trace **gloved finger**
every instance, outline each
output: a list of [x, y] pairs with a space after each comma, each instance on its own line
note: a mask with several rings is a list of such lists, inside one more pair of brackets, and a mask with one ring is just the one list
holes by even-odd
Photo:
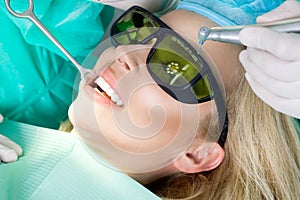
[[276, 110], [283, 113], [296, 118], [300, 118], [300, 99], [290, 99], [284, 98], [280, 96], [275, 95], [267, 90], [263, 87], [254, 81], [250, 75], [246, 73], [246, 78], [250, 86], [256, 95], [261, 99], [267, 104]]
[[256, 18], [257, 23], [269, 22], [273, 21], [277, 21], [279, 20], [292, 18], [299, 17], [300, 15], [300, 2], [295, 0], [286, 0], [285, 2], [280, 5], [280, 6], [273, 10], [272, 11], [260, 16]]
[[256, 68], [256, 70], [251, 70], [246, 73], [250, 74], [253, 80], [271, 93], [275, 95], [290, 99], [300, 99], [300, 83], [298, 82], [287, 82], [279, 81], [263, 73]]
[[22, 155], [22, 148], [17, 144], [8, 138], [0, 134], [0, 144], [12, 150], [14, 150], [17, 155], [20, 156]]
[[300, 45], [295, 45], [300, 43], [300, 35], [291, 33], [282, 33], [276, 32], [266, 28], [260, 27], [250, 27], [242, 29], [239, 35], [241, 43], [249, 47], [257, 48], [258, 49], [265, 50], [273, 54], [279, 58], [283, 60], [290, 61], [298, 61], [300, 57]]
[[281, 81], [277, 79], [270, 76], [263, 71], [253, 63], [251, 61], [247, 56], [247, 52], [244, 52], [241, 56], [242, 61], [248, 74], [251, 76], [254, 81], [262, 87], [267, 90], [271, 93], [275, 95], [281, 96], [285, 98], [292, 99], [300, 99], [300, 83], [299, 81], [293, 82], [289, 82]]
[[247, 48], [243, 54], [247, 54], [248, 59], [251, 61], [251, 65], [244, 66], [246, 70], [249, 70], [249, 67], [257, 67], [266, 74], [267, 74], [275, 79], [282, 80], [280, 81], [292, 82], [299, 81], [300, 79], [299, 75], [300, 73], [300, 60], [297, 62], [289, 62], [282, 60], [275, 56], [265, 51], [260, 50], [253, 48]]
[[17, 153], [13, 150], [5, 146], [0, 144], [0, 161], [2, 160], [4, 162], [12, 162], [17, 160], [18, 158], [18, 157]]

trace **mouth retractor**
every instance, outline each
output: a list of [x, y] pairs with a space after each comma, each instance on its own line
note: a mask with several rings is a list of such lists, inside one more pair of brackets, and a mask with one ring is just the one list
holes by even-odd
[[95, 81], [94, 88], [95, 91], [101, 95], [111, 100], [112, 102], [121, 107], [123, 106], [123, 102], [122, 101], [118, 95], [114, 90], [103, 78], [99, 76]]

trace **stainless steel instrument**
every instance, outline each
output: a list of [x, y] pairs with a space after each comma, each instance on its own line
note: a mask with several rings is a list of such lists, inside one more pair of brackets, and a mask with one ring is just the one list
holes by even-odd
[[224, 42], [230, 43], [241, 44], [239, 38], [239, 34], [242, 29], [246, 27], [253, 26], [266, 27], [276, 31], [283, 32], [287, 32], [300, 33], [300, 18], [294, 18], [296, 19], [291, 19], [278, 21], [274, 22], [258, 24], [255, 24], [243, 26], [237, 26], [219, 27], [215, 27], [209, 28], [205, 26], [204, 26], [199, 29], [198, 35], [199, 43], [202, 44], [207, 40], [210, 40]]
[[89, 81], [88, 76], [94, 77], [95, 75], [93, 71], [89, 69], [82, 67], [71, 55], [61, 44], [48, 30], [35, 15], [33, 11], [34, 10], [34, 6], [32, 0], [28, 0], [28, 9], [23, 12], [17, 12], [12, 9], [10, 4], [10, 0], [5, 0], [5, 3], [8, 10], [11, 14], [19, 18], [26, 18], [30, 20], [47, 36], [56, 46], [75, 66], [79, 71], [81, 74], [81, 79], [86, 83]]

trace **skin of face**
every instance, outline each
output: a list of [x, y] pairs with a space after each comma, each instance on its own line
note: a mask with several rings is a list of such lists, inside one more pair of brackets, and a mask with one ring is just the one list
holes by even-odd
[[[124, 104], [121, 108], [94, 91], [92, 87], [81, 83], [78, 95], [70, 107], [69, 112], [69, 118], [82, 139], [88, 146], [101, 154], [106, 159], [118, 167], [127, 162], [129, 169], [131, 162], [137, 170], [155, 163], [156, 158], [162, 161], [155, 165], [155, 169], [144, 172], [140, 172], [125, 170], [130, 175], [142, 183], [146, 183], [160, 177], [181, 171], [177, 165], [170, 163], [169, 156], [180, 156], [171, 154], [164, 157], [163, 153], [158, 152], [167, 147], [176, 153], [177, 147], [182, 151], [188, 151], [195, 148], [200, 141], [195, 138], [201, 124], [212, 112], [212, 102], [197, 104], [184, 104], [175, 100], [162, 90], [153, 80], [147, 71], [145, 63], [152, 44], [147, 45], [132, 45], [113, 47], [108, 48], [100, 57], [94, 69], [95, 72], [103, 77], [121, 98]], [[207, 42], [203, 46], [217, 65], [226, 88], [229, 89], [233, 87], [235, 82], [241, 73], [238, 62], [238, 56], [239, 48], [233, 48], [230, 44]], [[197, 44], [197, 37], [198, 29], [202, 26], [216, 26], [212, 22], [205, 18], [190, 12], [182, 10], [178, 10], [165, 15], [161, 19], [177, 32], [189, 41]], [[155, 155], [153, 159], [140, 162], [136, 160], [130, 160], [133, 154]], [[176, 143], [176, 138], [181, 138], [173, 148], [171, 143]], [[179, 148], [181, 144], [184, 148]]]

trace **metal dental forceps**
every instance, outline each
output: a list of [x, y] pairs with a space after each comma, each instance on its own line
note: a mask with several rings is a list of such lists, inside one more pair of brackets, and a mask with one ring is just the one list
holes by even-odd
[[57, 47], [75, 66], [79, 71], [81, 74], [81, 78], [86, 84], [88, 81], [87, 77], [88, 75], [92, 76], [96, 76], [92, 70], [82, 67], [70, 54], [58, 41], [47, 29], [35, 15], [33, 11], [34, 8], [32, 0], [28, 0], [29, 5], [27, 9], [23, 12], [16, 12], [12, 9], [10, 4], [10, 0], [5, 0], [5, 3], [8, 10], [11, 14], [19, 18], [26, 18], [30, 20], [47, 36]]
[[256, 26], [260, 27], [260, 26], [269, 28], [276, 31], [283, 32], [287, 32], [300, 33], [300, 18], [294, 18], [296, 19], [281, 20], [281, 21], [266, 23], [259, 24], [255, 24], [243, 26], [235, 26], [221, 27], [217, 27], [209, 28], [204, 26], [199, 29], [198, 35], [199, 43], [202, 44], [207, 40], [211, 40], [230, 43], [241, 44], [239, 38], [239, 34], [242, 29], [246, 27], [252, 26]]

